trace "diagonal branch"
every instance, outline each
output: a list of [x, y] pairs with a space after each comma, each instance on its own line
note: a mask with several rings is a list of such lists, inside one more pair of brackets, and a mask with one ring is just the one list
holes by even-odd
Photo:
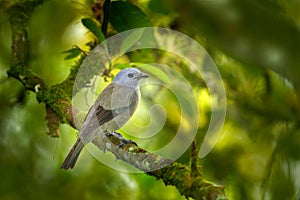
[[[226, 199], [224, 188], [225, 187], [221, 186], [215, 185], [203, 179], [200, 172], [197, 177], [191, 175], [193, 174], [192, 169], [180, 163], [164, 158], [157, 154], [154, 154], [136, 146], [135, 144], [129, 143], [119, 147], [122, 143], [121, 139], [116, 137], [112, 135], [106, 137], [100, 136], [93, 140], [93, 144], [97, 146], [101, 150], [107, 150], [113, 153], [116, 157], [150, 175], [162, 180], [166, 185], [172, 185], [176, 187], [182, 195], [196, 199]], [[159, 170], [152, 170], [157, 169]]]

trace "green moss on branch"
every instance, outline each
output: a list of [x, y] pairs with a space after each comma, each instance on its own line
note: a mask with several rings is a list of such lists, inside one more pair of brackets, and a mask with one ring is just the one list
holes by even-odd
[[192, 169], [184, 165], [169, 159], [164, 158], [157, 154], [151, 153], [143, 149], [138, 147], [131, 143], [120, 146], [119, 145], [123, 142], [118, 138], [111, 135], [106, 137], [100, 136], [94, 139], [93, 142], [100, 150], [109, 150], [115, 155], [117, 159], [120, 159], [139, 169], [144, 172], [161, 180], [167, 185], [172, 185], [176, 187], [182, 195], [196, 199], [205, 199], [209, 200], [214, 199], [226, 199], [224, 188], [225, 187], [221, 186], [215, 185], [203, 179], [201, 171], [197, 171], [197, 176], [191, 176], [191, 174], [195, 174]]
[[23, 84], [26, 89], [34, 92], [40, 88], [42, 88], [46, 87], [46, 85], [42, 79], [34, 74], [22, 64], [17, 64], [12, 66], [11, 66], [9, 70], [7, 71], [8, 77], [12, 77], [18, 80]]

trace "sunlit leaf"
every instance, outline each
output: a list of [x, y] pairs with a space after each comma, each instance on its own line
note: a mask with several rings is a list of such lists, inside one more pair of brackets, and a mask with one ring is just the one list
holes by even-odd
[[99, 40], [101, 42], [105, 40], [105, 37], [95, 21], [89, 18], [84, 18], [81, 20], [83, 25], [95, 35]]
[[121, 46], [121, 53], [125, 53], [127, 51], [133, 46], [136, 44], [136, 43], [141, 37], [144, 32], [144, 30], [142, 29], [137, 29], [133, 31], [132, 30], [131, 34], [128, 35], [127, 38], [124, 39], [124, 41]]
[[153, 76], [165, 83], [168, 84], [170, 83], [170, 80], [166, 73], [162, 70], [157, 67], [157, 66], [149, 64], [137, 63], [132, 63], [132, 65], [138, 68], [147, 73], [151, 76]]
[[115, 68], [122, 70], [126, 68], [129, 68], [130, 67], [129, 63], [117, 63], [119, 64], [115, 64], [114, 67]]
[[64, 59], [66, 60], [75, 58], [80, 55], [83, 51], [77, 46], [72, 47], [74, 48], [64, 51], [63, 53], [67, 54], [67, 55]]

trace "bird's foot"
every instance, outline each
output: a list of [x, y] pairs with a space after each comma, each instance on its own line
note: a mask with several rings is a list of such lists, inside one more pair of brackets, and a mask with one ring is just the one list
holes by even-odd
[[118, 138], [120, 141], [121, 139], [121, 143], [117, 145], [117, 148], [119, 148], [126, 144], [135, 144], [133, 145], [138, 146], [134, 141], [130, 140], [128, 140], [124, 138], [123, 137], [120, 133], [114, 132], [113, 133], [109, 133], [105, 134], [109, 136], [110, 135], [111, 135]]

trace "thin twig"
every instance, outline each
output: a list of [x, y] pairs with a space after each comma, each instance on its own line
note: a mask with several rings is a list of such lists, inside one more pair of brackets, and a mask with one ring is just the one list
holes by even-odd
[[107, 33], [108, 24], [110, 15], [110, 8], [111, 0], [105, 0], [103, 8], [104, 14], [102, 25], [102, 29], [101, 29], [103, 34], [104, 34], [105, 37]]

